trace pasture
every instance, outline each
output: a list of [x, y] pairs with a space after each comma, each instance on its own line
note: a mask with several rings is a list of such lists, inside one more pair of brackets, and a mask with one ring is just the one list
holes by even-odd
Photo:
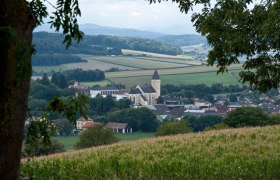
[[211, 85], [217, 83], [221, 83], [225, 85], [236, 84], [240, 84], [238, 74], [243, 64], [236, 64], [231, 66], [228, 73], [216, 75], [217, 67], [208, 67], [205, 65], [201, 65], [201, 62], [190, 59], [174, 56], [148, 56], [144, 57], [122, 56], [100, 56], [78, 55], [89, 62], [83, 63], [75, 63], [56, 66], [46, 66], [40, 67], [36, 66], [32, 68], [37, 72], [60, 71], [69, 69], [80, 68], [85, 70], [96, 69], [106, 70], [112, 68], [117, 68], [122, 71], [114, 72], [106, 72], [105, 75], [107, 80], [99, 82], [86, 82], [84, 83], [90, 86], [95, 85], [105, 86], [112, 83], [121, 83], [129, 87], [139, 84], [149, 84], [154, 70], [157, 69], [161, 78], [163, 84], [173, 84], [177, 85], [182, 84], [203, 84]]
[[215, 131], [211, 131], [200, 133], [193, 133], [164, 137], [147, 139], [130, 142], [123, 142], [111, 145], [63, 153], [55, 155], [45, 156], [40, 157], [29, 160], [22, 160], [21, 169], [21, 177], [27, 179], [179, 179], [177, 180], [186, 179], [280, 179], [280, 126], [271, 126], [269, 127], [264, 127], [233, 129]]
[[[153, 133], [135, 132], [134, 133], [122, 134], [115, 134], [117, 138], [121, 141], [132, 141], [142, 139], [154, 137], [154, 133]], [[57, 140], [64, 145], [65, 150], [73, 150], [74, 148], [75, 143], [79, 140], [79, 136], [77, 135], [75, 136], [64, 136], [52, 137]]]

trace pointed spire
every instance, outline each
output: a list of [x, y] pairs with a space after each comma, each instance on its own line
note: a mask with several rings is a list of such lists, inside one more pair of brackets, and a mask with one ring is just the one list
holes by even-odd
[[158, 73], [157, 70], [155, 70], [153, 75], [152, 78], [154, 80], [159, 80], [160, 78]]

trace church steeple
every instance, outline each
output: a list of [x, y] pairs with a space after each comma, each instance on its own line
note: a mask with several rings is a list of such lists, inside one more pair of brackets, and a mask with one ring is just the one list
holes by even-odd
[[152, 75], [151, 85], [154, 89], [156, 92], [156, 94], [155, 99], [156, 99], [160, 96], [161, 90], [161, 81], [158, 73], [157, 70], [155, 70], [153, 76]]
[[159, 80], [160, 78], [158, 73], [157, 70], [155, 70], [153, 75], [152, 78], [154, 80]]

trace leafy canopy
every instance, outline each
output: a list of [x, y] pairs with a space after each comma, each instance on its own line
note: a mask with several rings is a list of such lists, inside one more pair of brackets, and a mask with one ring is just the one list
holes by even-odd
[[[67, 49], [72, 43], [72, 39], [77, 40], [78, 42], [82, 39], [83, 35], [83, 34], [79, 29], [79, 27], [77, 21], [77, 16], [81, 16], [81, 12], [79, 8], [78, 0], [56, 0], [56, 4], [55, 5], [50, 2], [51, 1], [45, 0], [32, 0], [28, 2], [28, 4], [34, 17], [36, 21], [36, 26], [43, 24], [43, 19], [49, 16], [51, 20], [51, 21], [47, 23], [50, 23], [51, 28], [53, 28], [58, 32], [62, 30], [63, 36], [64, 34], [64, 39], [63, 43], [67, 43], [66, 44]], [[54, 10], [54, 11], [50, 16], [48, 13], [46, 4], [47, 4], [51, 5]]]
[[[280, 28], [279, 24], [280, 20], [280, 1], [276, 0], [265, 0], [261, 1], [245, 0], [220, 0], [216, 1], [204, 0], [172, 0], [172, 2], [178, 3], [181, 11], [186, 13], [192, 10], [193, 6], [199, 4], [203, 6], [203, 7], [200, 13], [193, 13], [192, 20], [197, 31], [207, 38], [208, 43], [214, 48], [209, 52], [208, 59], [208, 65], [216, 65], [218, 68], [218, 73], [223, 73], [228, 71], [228, 68], [231, 64], [240, 63], [240, 57], [245, 58], [246, 60], [243, 66], [243, 71], [240, 72], [240, 81], [244, 83], [247, 82], [254, 87], [262, 92], [264, 92], [272, 88], [278, 88], [280, 81]], [[169, 0], [149, 0], [150, 3], [160, 2]]]

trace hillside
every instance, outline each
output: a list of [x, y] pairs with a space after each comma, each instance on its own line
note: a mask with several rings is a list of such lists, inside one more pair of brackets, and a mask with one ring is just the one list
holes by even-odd
[[[94, 24], [90, 24], [86, 23], [88, 24], [80, 24], [79, 28], [82, 31], [87, 35], [106, 35], [115, 36], [130, 37], [149, 38], [157, 38], [167, 34], [157, 32], [147, 31], [140, 30], [128, 28], [119, 28], [106, 26], [102, 26]], [[50, 29], [49, 24], [43, 24], [43, 25], [36, 28], [35, 31], [36, 32], [43, 31], [50, 32], [54, 32], [54, 30]]]
[[170, 44], [178, 46], [188, 46], [202, 44], [207, 44], [207, 42], [206, 38], [200, 35], [186, 34], [188, 35], [170, 35], [162, 36], [158, 38], [157, 39], [157, 40]]
[[95, 36], [91, 36], [85, 35], [83, 39], [79, 44], [73, 43], [71, 47], [67, 51], [64, 44], [62, 44], [63, 40], [63, 35], [56, 33], [38, 32], [33, 34], [33, 42], [35, 45], [38, 53], [51, 53], [74, 54], [102, 55], [121, 55], [121, 49], [127, 49], [143, 51], [172, 55], [182, 54], [182, 50], [179, 47], [158, 41], [149, 39], [135, 38], [126, 37], [110, 36], [101, 35]]
[[252, 128], [234, 129], [173, 136], [136, 141], [128, 143], [121, 143], [114, 145], [88, 149], [50, 156], [37, 158], [30, 160], [22, 160], [21, 177], [24, 178], [31, 177], [35, 179], [280, 179], [280, 126], [270, 126], [272, 127]]

